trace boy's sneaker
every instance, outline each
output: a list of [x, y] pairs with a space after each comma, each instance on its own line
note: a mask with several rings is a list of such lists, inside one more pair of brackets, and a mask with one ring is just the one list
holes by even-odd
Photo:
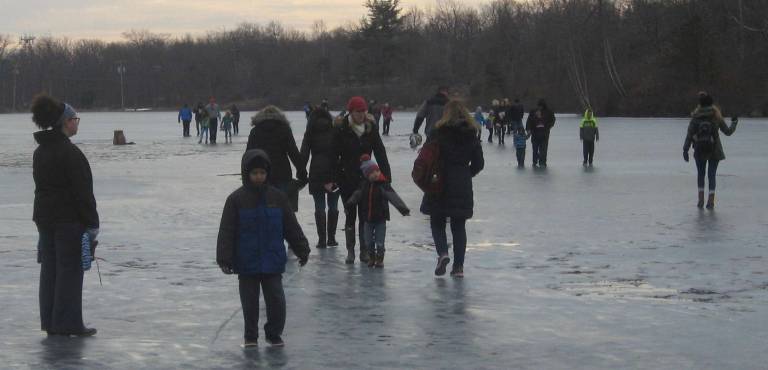
[[450, 276], [457, 278], [463, 278], [464, 276], [463, 271], [463, 267], [454, 267], [450, 273]]
[[435, 270], [435, 275], [438, 276], [442, 276], [444, 275], [446, 271], [446, 267], [450, 261], [450, 259], [447, 255], [443, 255], [443, 256], [438, 257], [437, 266]]
[[272, 347], [283, 347], [285, 344], [283, 340], [282, 340], [280, 336], [276, 336], [274, 337], [267, 337], [266, 340]]

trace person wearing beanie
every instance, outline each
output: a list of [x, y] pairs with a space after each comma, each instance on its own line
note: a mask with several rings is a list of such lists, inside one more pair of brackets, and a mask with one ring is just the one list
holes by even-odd
[[526, 130], [531, 134], [533, 165], [535, 167], [547, 168], [547, 154], [550, 132], [554, 125], [556, 119], [553, 111], [549, 109], [548, 105], [544, 99], [540, 99], [537, 104], [536, 108], [530, 112], [526, 124]]
[[[306, 164], [297, 147], [290, 124], [283, 112], [275, 106], [271, 105], [265, 107], [250, 119], [253, 127], [250, 132], [246, 149], [261, 149], [265, 151], [271, 160], [273, 168], [269, 181], [270, 184], [287, 193], [292, 203], [294, 211], [298, 210], [298, 188], [296, 184], [306, 184], [307, 178]], [[296, 177], [298, 181], [293, 180], [293, 173], [291, 167], [291, 162], [296, 169]]]
[[39, 306], [41, 329], [51, 335], [93, 336], [97, 329], [85, 327], [82, 312], [82, 289], [84, 273], [81, 265], [82, 239], [86, 233], [94, 245], [99, 233], [99, 215], [93, 189], [93, 178], [89, 162], [80, 149], [69, 139], [78, 133], [80, 118], [74, 107], [42, 93], [34, 98], [31, 108], [33, 121], [41, 130], [33, 134], [38, 146], [33, 153], [33, 177], [35, 186], [34, 195], [33, 218], [39, 234], [37, 262], [41, 264], [39, 291]]
[[711, 95], [700, 92], [698, 96], [699, 104], [692, 114], [692, 118], [688, 127], [683, 150], [683, 157], [685, 161], [689, 161], [688, 151], [692, 145], [694, 149], [694, 155], [697, 171], [698, 201], [697, 208], [704, 208], [705, 175], [708, 179], [709, 193], [706, 208], [712, 210], [714, 207], [717, 169], [720, 161], [726, 159], [719, 134], [720, 130], [727, 136], [733, 135], [739, 120], [737, 116], [732, 117], [730, 128], [725, 122], [719, 108], [714, 105], [714, 101]]
[[426, 120], [425, 133], [428, 140], [431, 135], [432, 131], [436, 122], [441, 119], [443, 112], [443, 108], [448, 101], [449, 89], [447, 86], [439, 86], [435, 95], [423, 102], [418, 111], [414, 123], [413, 130], [413, 134], [418, 134], [421, 126], [424, 121]]
[[285, 194], [269, 184], [268, 178], [272, 176], [273, 168], [267, 153], [261, 149], [248, 150], [243, 154], [241, 162], [242, 185], [227, 197], [223, 210], [217, 241], [216, 262], [224, 274], [238, 274], [239, 291], [244, 320], [244, 347], [257, 346], [259, 311], [259, 295], [262, 290], [267, 313], [267, 321], [264, 327], [266, 341], [273, 346], [283, 346], [282, 334], [286, 318], [286, 303], [282, 282], [287, 256], [284, 240], [297, 257], [300, 267], [308, 262], [310, 251], [307, 240]]
[[[359, 187], [360, 183], [364, 180], [363, 173], [360, 167], [360, 157], [364, 154], [373, 155], [378, 162], [381, 171], [388, 181], [391, 181], [391, 171], [384, 145], [372, 117], [367, 114], [367, 104], [364, 98], [357, 96], [349, 99], [347, 106], [348, 113], [343, 116], [337, 117], [334, 123], [336, 133], [333, 146], [334, 150], [333, 161], [338, 166], [336, 170], [338, 183], [342, 200], [345, 206], [345, 235], [347, 251], [346, 263], [351, 264], [355, 260], [356, 228], [360, 243], [360, 262], [369, 262], [368, 248], [363, 236], [364, 214], [357, 204], [348, 204], [348, 200]], [[361, 221], [355, 226], [358, 215]]]
[[333, 118], [327, 109], [318, 109], [311, 112], [303, 139], [300, 152], [303, 163], [309, 163], [309, 192], [313, 198], [315, 206], [315, 219], [318, 237], [316, 248], [337, 247], [336, 234], [339, 214], [338, 205], [339, 196], [334, 143], [337, 132], [333, 127]]
[[367, 266], [382, 268], [384, 264], [386, 224], [390, 217], [389, 208], [390, 202], [403, 216], [410, 216], [410, 211], [403, 201], [387, 181], [386, 176], [382, 174], [378, 165], [365, 153], [360, 159], [361, 163], [360, 167], [365, 179], [359, 187], [347, 200], [345, 205], [350, 206], [358, 205], [361, 211], [361, 221], [363, 225], [365, 242], [370, 249], [370, 258]]

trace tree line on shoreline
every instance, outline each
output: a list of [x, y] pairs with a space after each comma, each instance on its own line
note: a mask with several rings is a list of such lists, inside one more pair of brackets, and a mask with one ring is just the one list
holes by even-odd
[[708, 90], [731, 114], [767, 116], [768, 112], [768, 0], [539, 0], [533, 1], [493, 0], [475, 8], [456, 1], [441, 1], [428, 10], [416, 8], [403, 9], [398, 0], [366, 0], [367, 16], [358, 23], [329, 30], [320, 20], [307, 33], [287, 28], [275, 21], [265, 25], [242, 23], [232, 30], [212, 31], [202, 36], [173, 37], [144, 30], [125, 31], [125, 41], [73, 40], [51, 37], [15, 41], [10, 35], [0, 35], [0, 111], [25, 111], [36, 93], [45, 91], [85, 109], [171, 108], [216, 96], [221, 102], [236, 102], [244, 111], [270, 103], [291, 109], [326, 98], [338, 110], [350, 95], [362, 95], [400, 107], [414, 108], [439, 85], [449, 85], [470, 104], [487, 106], [493, 98], [519, 98], [530, 106], [542, 96], [559, 112], [577, 112], [591, 105], [598, 115], [685, 116], [695, 104], [697, 91]]

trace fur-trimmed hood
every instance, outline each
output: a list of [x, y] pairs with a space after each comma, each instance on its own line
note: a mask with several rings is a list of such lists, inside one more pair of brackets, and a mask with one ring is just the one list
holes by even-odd
[[[334, 121], [334, 127], [341, 129], [351, 129], [350, 124], [351, 126], [349, 115], [345, 116], [338, 116]], [[365, 134], [371, 133], [374, 129], [374, 117], [371, 113], [366, 114], [366, 119], [364, 123], [365, 129]]]
[[251, 125], [256, 126], [264, 122], [272, 121], [284, 124], [290, 126], [290, 124], [283, 112], [277, 107], [273, 105], [268, 105], [254, 115], [251, 119]]

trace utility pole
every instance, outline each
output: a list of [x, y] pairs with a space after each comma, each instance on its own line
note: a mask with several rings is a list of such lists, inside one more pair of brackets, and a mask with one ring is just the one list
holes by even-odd
[[12, 111], [14, 112], [16, 111], [16, 107], [17, 87], [17, 77], [20, 73], [19, 68], [18, 70], [18, 65], [16, 65], [13, 70], [13, 92], [12, 107]]
[[124, 112], [125, 110], [124, 97], [124, 73], [126, 72], [126, 68], [124, 62], [122, 61], [118, 61], [117, 71], [120, 76], [120, 86], [121, 104], [121, 108]]

